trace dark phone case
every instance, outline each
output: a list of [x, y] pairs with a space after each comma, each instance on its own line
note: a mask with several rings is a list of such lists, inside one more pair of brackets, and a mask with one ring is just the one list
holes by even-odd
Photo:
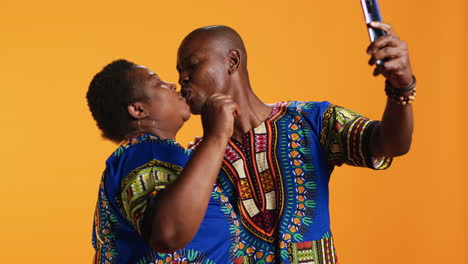
[[[382, 21], [382, 17], [381, 16], [380, 11], [377, 0], [361, 0], [361, 4], [365, 19], [368, 30], [369, 37], [371, 42], [374, 42], [374, 40], [386, 34], [383, 30], [370, 27], [368, 24], [373, 21]], [[388, 61], [388, 59], [382, 59], [384, 60], [379, 60], [376, 62], [378, 66], [379, 65], [386, 61]]]
[[[377, 0], [361, 0], [361, 4], [363, 12], [365, 17], [366, 25], [373, 21], [382, 21], [382, 19], [379, 8]], [[385, 31], [384, 31], [380, 29], [375, 29], [368, 26], [368, 30], [370, 41], [372, 42], [379, 37], [385, 35]]]

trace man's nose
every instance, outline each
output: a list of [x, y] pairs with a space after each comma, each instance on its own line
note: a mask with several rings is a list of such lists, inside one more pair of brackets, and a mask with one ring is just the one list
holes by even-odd
[[188, 74], [184, 73], [180, 73], [179, 78], [179, 83], [183, 88], [183, 86], [188, 84], [189, 80]]

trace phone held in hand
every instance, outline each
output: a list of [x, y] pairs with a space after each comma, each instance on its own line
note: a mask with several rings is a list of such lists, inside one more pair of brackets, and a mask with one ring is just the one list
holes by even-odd
[[[377, 0], [360, 0], [361, 2], [362, 9], [365, 17], [365, 20], [368, 30], [369, 37], [371, 42], [373, 42], [378, 38], [386, 34], [384, 30], [373, 28], [369, 26], [369, 23], [373, 21], [382, 21], [382, 17], [381, 16], [380, 11]], [[386, 59], [380, 60], [378, 60], [375, 64], [380, 65], [384, 62], [388, 61], [387, 57]]]
[[[366, 25], [373, 21], [382, 21], [382, 19], [379, 8], [377, 0], [360, 0], [362, 8], [365, 18]], [[369, 37], [371, 42], [374, 42], [374, 40], [386, 34], [384, 30], [372, 28], [368, 26], [368, 31]]]

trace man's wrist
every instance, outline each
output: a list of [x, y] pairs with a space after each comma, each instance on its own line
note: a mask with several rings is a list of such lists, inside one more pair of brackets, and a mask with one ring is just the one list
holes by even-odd
[[390, 99], [398, 104], [404, 105], [409, 104], [410, 104], [415, 100], [416, 92], [415, 85], [416, 87], [416, 79], [414, 75], [413, 76], [413, 83], [409, 86], [405, 88], [398, 88], [394, 87], [388, 79], [385, 82], [385, 92], [389, 99]]

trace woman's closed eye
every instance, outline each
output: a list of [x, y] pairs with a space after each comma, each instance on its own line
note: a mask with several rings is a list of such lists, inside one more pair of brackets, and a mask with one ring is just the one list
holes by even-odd
[[158, 86], [162, 88], [165, 88], [170, 89], [169, 85], [166, 83], [162, 81], [160, 82], [155, 86]]
[[176, 86], [173, 83], [162, 81], [156, 85], [162, 88], [171, 90], [175, 91], [176, 90]]

